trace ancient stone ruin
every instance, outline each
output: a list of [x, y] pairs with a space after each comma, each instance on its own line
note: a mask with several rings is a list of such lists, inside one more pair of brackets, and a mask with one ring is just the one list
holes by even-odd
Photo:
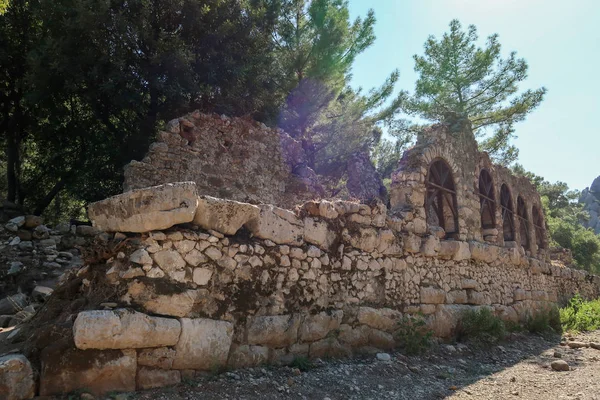
[[[315, 192], [296, 193], [298, 181], [310, 189], [312, 182], [276, 166], [279, 156], [264, 160], [242, 153], [242, 145], [215, 143], [223, 152], [209, 157], [187, 138], [180, 119], [163, 135], [143, 163], [132, 163], [127, 171], [126, 193], [89, 205], [89, 217], [100, 232], [94, 256], [48, 299], [46, 314], [38, 319], [54, 329], [48, 337], [24, 327], [13, 337], [26, 343], [23, 354], [0, 357], [0, 394], [4, 389], [10, 399], [30, 398], [35, 392], [33, 370], [39, 371], [39, 395], [63, 394], [84, 388], [93, 392], [130, 391], [174, 384], [197, 373], [227, 367], [240, 368], [264, 364], [288, 364], [298, 357], [345, 357], [395, 348], [398, 344], [395, 334], [404, 317], [423, 315], [428, 326], [440, 340], [451, 338], [464, 310], [487, 307], [506, 320], [517, 322], [546, 310], [578, 293], [586, 297], [600, 296], [600, 277], [549, 262], [540, 198], [531, 183], [490, 162], [488, 155], [479, 152], [469, 127], [440, 124], [425, 130], [413, 148], [406, 152], [393, 178], [389, 203], [315, 199]], [[222, 168], [219, 157], [240, 162], [229, 169], [207, 169], [207, 158]], [[278, 207], [293, 199], [313, 198], [291, 209]], [[209, 130], [216, 124], [239, 125], [243, 120], [206, 121]], [[257, 151], [275, 145], [265, 132]], [[16, 377], [31, 384], [18, 390], [9, 382]], [[240, 176], [242, 170], [256, 172], [255, 176]]]

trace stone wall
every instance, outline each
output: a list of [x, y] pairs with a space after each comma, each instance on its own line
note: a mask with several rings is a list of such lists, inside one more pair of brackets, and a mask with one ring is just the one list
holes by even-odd
[[[530, 244], [525, 250], [527, 255], [542, 259], [548, 259], [546, 228], [541, 213], [541, 199], [535, 188], [527, 178], [513, 175], [509, 169], [492, 163], [487, 153], [478, 151], [475, 139], [468, 126], [455, 129], [449, 124], [438, 124], [424, 130], [414, 147], [404, 153], [399, 169], [392, 175], [392, 184], [390, 192], [391, 213], [400, 216], [416, 233], [424, 234], [429, 230], [425, 205], [429, 167], [434, 161], [441, 160], [450, 168], [456, 194], [458, 229], [451, 237], [461, 241], [475, 241], [492, 243], [504, 247], [520, 247], [525, 239]], [[494, 212], [495, 226], [482, 230], [479, 183], [480, 175], [483, 170], [488, 172], [492, 179], [494, 198]], [[503, 219], [500, 195], [503, 184], [507, 187], [510, 194], [509, 202], [514, 214], [513, 240], [505, 241], [503, 234]], [[516, 216], [518, 207], [517, 202], [520, 196], [524, 201], [527, 220], [526, 222]], [[536, 237], [536, 230], [533, 224], [534, 214], [540, 216], [540, 237]]]
[[[242, 368], [266, 363], [288, 364], [298, 357], [344, 357], [394, 348], [397, 344], [395, 333], [403, 316], [425, 315], [427, 325], [438, 338], [451, 338], [464, 310], [487, 306], [504, 319], [517, 322], [553, 306], [577, 293], [590, 298], [600, 295], [600, 278], [581, 271], [553, 265], [527, 255], [522, 248], [465, 240], [446, 240], [418, 229], [397, 216], [390, 215], [382, 203], [365, 204], [343, 201], [308, 202], [294, 212], [269, 205], [257, 206], [200, 195], [192, 225], [141, 233], [128, 233], [128, 243], [107, 262], [105, 277], [119, 295], [99, 310], [81, 311], [73, 324], [73, 347], [59, 350], [50, 347], [41, 354], [41, 395], [65, 393], [84, 387], [95, 392], [128, 391], [173, 384], [200, 371], [210, 371], [223, 367]], [[140, 196], [139, 190], [91, 207], [90, 214], [124, 204], [123, 196]], [[173, 185], [174, 196], [183, 187], [190, 188], [190, 183]], [[129, 218], [122, 214], [113, 218]]]
[[289, 208], [304, 201], [323, 196], [323, 192], [313, 171], [305, 165], [305, 154], [299, 142], [280, 130], [268, 128], [263, 124], [249, 120], [195, 112], [184, 117], [176, 119], [168, 123], [165, 131], [159, 132], [157, 141], [151, 145], [147, 156], [142, 161], [133, 161], [125, 167], [124, 191], [174, 182], [195, 181], [200, 194], [232, 199], [252, 203], [267, 203]]

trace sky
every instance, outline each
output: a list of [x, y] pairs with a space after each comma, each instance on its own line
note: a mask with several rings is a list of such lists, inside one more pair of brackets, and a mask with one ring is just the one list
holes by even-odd
[[375, 27], [376, 42], [357, 58], [354, 65], [352, 85], [366, 89], [379, 86], [394, 69], [400, 69], [398, 88], [412, 92], [416, 78], [412, 55], [423, 53], [423, 45], [429, 35], [439, 37], [448, 30], [449, 21], [457, 17], [465, 27], [471, 24], [476, 26], [482, 43], [490, 34], [498, 33], [504, 55], [516, 50], [518, 58], [525, 58], [529, 65], [529, 77], [521, 84], [523, 88], [547, 87], [548, 92], [542, 104], [528, 116], [526, 120], [515, 125], [517, 138], [513, 143], [520, 149], [519, 162], [527, 169], [551, 182], [565, 181], [571, 189], [581, 190], [590, 186], [594, 178], [600, 175], [600, 63], [600, 0], [348, 0], [352, 18], [364, 17], [370, 8], [374, 9], [377, 20]]

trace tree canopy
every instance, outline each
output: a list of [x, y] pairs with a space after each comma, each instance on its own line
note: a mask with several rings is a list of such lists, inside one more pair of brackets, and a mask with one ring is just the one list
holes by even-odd
[[449, 32], [444, 33], [440, 40], [430, 35], [424, 46], [424, 55], [414, 55], [415, 70], [418, 74], [414, 94], [404, 102], [404, 108], [407, 113], [429, 121], [442, 121], [450, 115], [466, 116], [471, 122], [473, 131], [480, 140], [480, 147], [489, 153], [495, 160], [507, 165], [517, 158], [518, 150], [509, 142], [514, 135], [514, 124], [522, 120], [541, 103], [546, 92], [546, 88], [530, 89], [519, 92], [519, 84], [527, 78], [528, 65], [525, 60], [516, 56], [516, 52], [512, 52], [503, 60], [497, 33], [489, 36], [484, 47], [477, 47], [478, 37], [476, 27], [471, 24], [465, 31], [458, 20], [451, 20]]

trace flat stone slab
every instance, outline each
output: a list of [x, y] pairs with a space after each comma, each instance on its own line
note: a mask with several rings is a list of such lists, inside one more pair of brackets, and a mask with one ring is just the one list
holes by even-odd
[[80, 349], [127, 349], [172, 346], [177, 343], [181, 330], [181, 324], [177, 319], [153, 317], [138, 312], [122, 309], [118, 310], [104, 310], [84, 311], [79, 313], [73, 327], [75, 346]]
[[178, 182], [129, 191], [89, 205], [88, 210], [88, 215], [94, 227], [100, 230], [108, 232], [146, 232], [166, 229], [178, 224], [192, 222], [194, 218], [198, 204], [198, 197], [196, 191], [196, 184], [192, 182]]
[[250, 221], [257, 219], [260, 213], [260, 208], [251, 204], [205, 196], [200, 196], [197, 211], [193, 223], [203, 228], [209, 230], [211, 229], [227, 235], [233, 235], [244, 225]]

